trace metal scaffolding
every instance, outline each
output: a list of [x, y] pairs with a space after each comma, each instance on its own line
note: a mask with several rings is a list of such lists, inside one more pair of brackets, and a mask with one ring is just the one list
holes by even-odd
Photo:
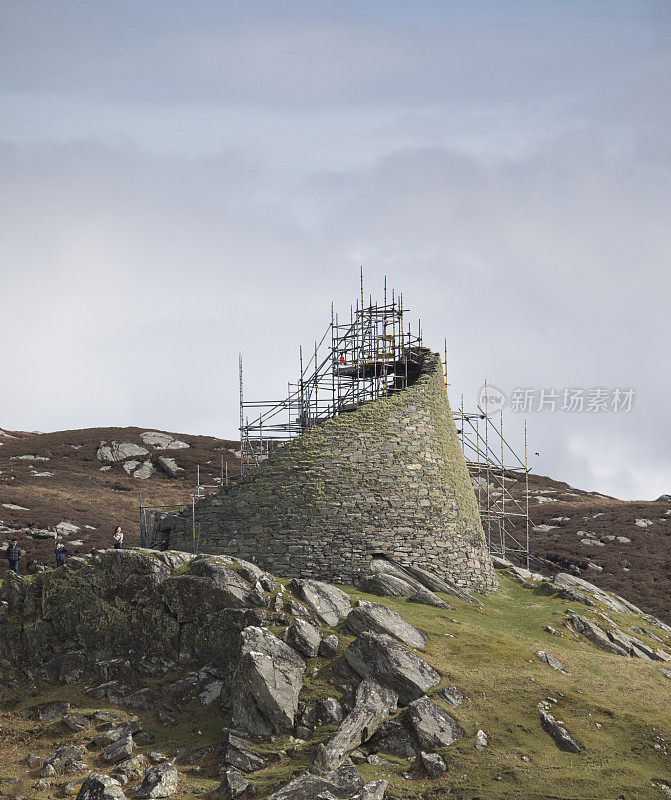
[[387, 291], [386, 278], [382, 303], [365, 300], [362, 272], [360, 295], [344, 322], [331, 307], [331, 321], [320, 340], [316, 341], [308, 357], [301, 346], [299, 353], [300, 376], [297, 382], [289, 383], [287, 395], [282, 401], [248, 401], [244, 400], [242, 356], [239, 365], [240, 381], [241, 480], [279, 446], [308, 429], [332, 417], [353, 411], [367, 403], [404, 389], [417, 373], [421, 364], [421, 322], [417, 327], [417, 333], [413, 333], [411, 323], [405, 324], [402, 295]]
[[[362, 271], [360, 295], [344, 322], [331, 307], [331, 321], [320, 340], [315, 342], [308, 355], [299, 349], [300, 378], [288, 384], [286, 397], [281, 400], [245, 401], [244, 395], [242, 355], [239, 362], [240, 399], [241, 481], [275, 450], [304, 431], [340, 414], [354, 411], [365, 404], [406, 388], [417, 376], [422, 360], [421, 320], [417, 324], [415, 334], [406, 322], [402, 295], [387, 291], [386, 277], [382, 302], [365, 301]], [[462, 399], [461, 409], [453, 414], [478, 503], [490, 553], [515, 556], [529, 565], [528, 473], [525, 424], [523, 458], [518, 456], [503, 435], [503, 415], [499, 416], [498, 424], [480, 408], [472, 412], [464, 411]], [[447, 350], [445, 346], [444, 372], [447, 392]], [[521, 487], [525, 487], [523, 498], [519, 497]]]
[[453, 413], [465, 458], [478, 503], [489, 552], [507, 558], [513, 557], [529, 568], [529, 542], [530, 526], [528, 493], [530, 469], [527, 462], [527, 436], [526, 421], [524, 428], [524, 454], [521, 458], [506, 439], [503, 432], [503, 411], [498, 412], [498, 426], [493, 414], [488, 414], [480, 407], [474, 412], [464, 411], [462, 398], [460, 410]]

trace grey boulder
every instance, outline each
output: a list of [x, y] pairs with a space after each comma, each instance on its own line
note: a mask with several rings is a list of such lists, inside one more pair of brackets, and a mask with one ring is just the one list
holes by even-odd
[[42, 722], [48, 722], [63, 717], [66, 713], [70, 706], [70, 704], [65, 702], [56, 702], [47, 706], [38, 708], [38, 719]]
[[303, 659], [290, 647], [265, 628], [250, 626], [241, 631], [241, 656], [236, 673], [235, 686], [232, 692], [232, 724], [235, 729], [255, 735], [262, 736], [292, 731], [305, 665]]
[[458, 707], [464, 702], [464, 694], [454, 685], [450, 685], [439, 690], [437, 694], [444, 701], [453, 707]]
[[126, 800], [126, 796], [123, 791], [118, 781], [105, 774], [92, 773], [83, 782], [77, 795], [76, 800]]
[[228, 800], [236, 798], [245, 793], [250, 784], [244, 774], [237, 768], [231, 766], [224, 769], [221, 775], [222, 780], [218, 789], [219, 794]]
[[427, 644], [428, 637], [408, 623], [395, 611], [382, 604], [374, 603], [363, 599], [358, 601], [357, 606], [349, 614], [346, 622], [347, 628], [355, 634], [366, 632], [385, 634], [408, 646], [421, 649]]
[[429, 689], [439, 682], [440, 676], [433, 668], [422, 659], [409, 651], [388, 636], [366, 632], [359, 635], [355, 641], [350, 644], [345, 652], [346, 663], [362, 678], [371, 677], [380, 683], [393, 689], [398, 693], [399, 702], [403, 705], [419, 698]]
[[611, 640], [603, 629], [585, 617], [577, 614], [569, 614], [569, 621], [576, 631], [584, 636], [599, 648], [608, 652], [627, 657], [628, 653], [625, 648]]
[[542, 727], [553, 739], [559, 748], [565, 751], [576, 754], [580, 754], [580, 748], [571, 737], [566, 729], [557, 722], [553, 716], [542, 710], [539, 711]]
[[433, 779], [438, 777], [447, 771], [447, 767], [442, 757], [437, 753], [428, 753], [421, 750], [420, 759], [429, 777]]
[[393, 597], [410, 597], [417, 589], [406, 580], [397, 576], [386, 573], [378, 573], [364, 577], [358, 586], [364, 591], [370, 594]]
[[334, 697], [327, 697], [318, 702], [316, 709], [316, 720], [319, 725], [323, 725], [340, 724], [343, 719], [343, 710], [339, 701]]
[[472, 602], [478, 602], [467, 592], [459, 588], [451, 582], [442, 579], [416, 566], [402, 565], [394, 563], [385, 558], [374, 558], [371, 563], [371, 572], [375, 574], [390, 575], [409, 584], [413, 589], [410, 595], [417, 598], [416, 602], [421, 602], [436, 606], [440, 605], [447, 606], [434, 592], [440, 591]]
[[389, 715], [396, 710], [398, 696], [395, 691], [382, 686], [369, 677], [362, 681], [357, 690], [354, 708], [344, 719], [334, 735], [326, 744], [320, 744], [310, 764], [309, 771], [314, 774], [325, 774], [333, 771], [341, 765], [348, 753], [355, 749], [372, 735]]
[[376, 780], [365, 785], [362, 790], [352, 797], [351, 800], [383, 800], [388, 786], [388, 782], [384, 780]]
[[136, 791], [135, 796], [139, 798], [163, 798], [172, 796], [176, 793], [178, 784], [178, 773], [176, 768], [169, 762], [165, 762], [156, 765], [150, 768], [146, 773], [142, 782]]
[[145, 756], [139, 754], [120, 763], [114, 768], [114, 776], [121, 776], [120, 780], [125, 783], [132, 780], [137, 780], [143, 777], [146, 767], [147, 762]]
[[339, 645], [339, 641], [337, 635], [331, 634], [322, 639], [319, 646], [319, 656], [326, 658], [333, 658], [337, 653]]
[[276, 792], [269, 796], [267, 800], [333, 800], [333, 798], [350, 798], [364, 788], [364, 781], [354, 766], [343, 766], [333, 772], [323, 775], [316, 775], [308, 772], [304, 773]]
[[287, 611], [296, 618], [300, 618], [309, 621], [313, 621], [313, 616], [306, 606], [294, 600], [289, 600], [286, 604]]
[[190, 571], [192, 575], [204, 577], [211, 581], [217, 591], [228, 596], [229, 607], [268, 606], [269, 598], [262, 590], [252, 587], [236, 572], [215, 556], [214, 557], [202, 556], [195, 559], [191, 564]]
[[424, 587], [420, 587], [410, 596], [410, 602], [413, 602], [447, 610], [451, 610], [454, 608], [440, 598], [433, 592]]
[[134, 744], [131, 733], [127, 733], [109, 745], [103, 752], [102, 757], [105, 762], [116, 764], [129, 758], [133, 754]]
[[595, 599], [605, 605], [611, 610], [617, 613], [629, 613], [642, 614], [643, 612], [639, 608], [623, 598], [612, 593], [607, 592], [593, 584], [577, 576], [567, 573], [558, 573], [554, 578], [554, 584], [589, 592]]
[[639, 639], [628, 634], [616, 628], [608, 630], [607, 634], [610, 640], [616, 644], [624, 648], [630, 656], [655, 661], [659, 660], [666, 661], [671, 660], [671, 656], [659, 648], [656, 649], [645, 643]]
[[161, 470], [169, 477], [177, 477], [178, 472], [184, 469], [178, 466], [174, 458], [163, 456], [157, 458], [157, 463]]
[[424, 696], [410, 703], [404, 714], [407, 723], [414, 733], [422, 750], [430, 750], [451, 745], [463, 736], [463, 732], [454, 718], [428, 698]]
[[145, 448], [136, 444], [129, 442], [118, 443], [114, 441], [108, 442], [102, 442], [96, 452], [96, 458], [101, 461], [106, 462], [111, 462], [122, 461], [128, 458], [139, 457], [149, 455], [149, 451]]
[[344, 592], [336, 587], [321, 581], [313, 579], [298, 580], [294, 578], [290, 586], [322, 622], [326, 625], [333, 627], [344, 617], [348, 614], [351, 608], [351, 602], [349, 596]]
[[359, 587], [365, 592], [382, 596], [399, 597], [408, 597], [414, 602], [446, 609], [452, 608], [434, 593], [409, 575], [397, 574], [386, 572], [377, 572], [362, 579], [359, 583]]
[[314, 657], [318, 655], [322, 637], [318, 629], [314, 627], [311, 623], [303, 619], [298, 619], [287, 629], [287, 641], [302, 655], [306, 657]]
[[59, 749], [47, 756], [44, 762], [45, 767], [50, 765], [55, 770], [62, 769], [82, 761], [86, 752], [83, 747], [70, 745]]
[[64, 723], [71, 731], [78, 732], [89, 729], [91, 724], [88, 719], [79, 713], [73, 712], [74, 713], [65, 714], [63, 718]]
[[403, 724], [402, 719], [397, 717], [384, 723], [374, 735], [369, 742], [370, 746], [376, 751], [380, 751], [404, 758], [413, 758], [416, 754], [417, 748], [417, 744], [414, 738]]
[[561, 673], [569, 676], [570, 672], [561, 661], [554, 656], [544, 651], [537, 651], [537, 657], [542, 661], [546, 663], [554, 669], [561, 672]]
[[228, 730], [224, 732], [224, 736], [219, 750], [221, 763], [226, 766], [234, 767], [242, 772], [251, 773], [263, 768], [266, 764], [265, 760], [251, 748], [249, 741], [232, 731]]
[[489, 746], [489, 738], [485, 731], [481, 729], [477, 730], [475, 746], [476, 750], [481, 751]]
[[415, 566], [407, 565], [402, 568], [405, 573], [413, 577], [417, 580], [427, 589], [433, 592], [441, 592], [469, 602], [480, 603], [477, 599], [473, 597], [470, 593], [458, 586], [448, 579], [443, 579], [427, 571]]

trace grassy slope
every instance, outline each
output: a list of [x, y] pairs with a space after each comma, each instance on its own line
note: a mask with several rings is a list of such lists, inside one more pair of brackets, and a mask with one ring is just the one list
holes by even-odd
[[[544, 596], [503, 576], [499, 593], [487, 598], [482, 609], [450, 599], [458, 610], [449, 613], [401, 600], [385, 599], [387, 604], [430, 635], [425, 657], [444, 676], [440, 686], [455, 683], [471, 700], [451, 712], [466, 732], [464, 738], [442, 752], [450, 770], [438, 781], [403, 779], [408, 763], [391, 758], [389, 767], [361, 767], [365, 778], [384, 777], [390, 781], [389, 800], [459, 798], [463, 800], [527, 798], [625, 799], [661, 798], [661, 792], [650, 781], [671, 781], [671, 768], [665, 751], [671, 736], [671, 681], [660, 672], [660, 664], [605, 654], [563, 627], [564, 610], [570, 607], [583, 614], [586, 607]], [[29, 751], [44, 755], [62, 744], [86, 738], [87, 734], [70, 734], [59, 721], [38, 728], [34, 721], [19, 719], [17, 711], [60, 698], [89, 709], [92, 701], [83, 696], [81, 687], [45, 687], [39, 698], [29, 698], [0, 716], [0, 795], [56, 796], [55, 786], [49, 793], [33, 789], [38, 772], [29, 773], [24, 758]], [[156, 740], [148, 749], [163, 749], [169, 754], [184, 746], [190, 752], [219, 743], [221, 722], [215, 709], [205, 709], [192, 702], [174, 729], [161, 727], [151, 712], [137, 714]], [[274, 786], [306, 766], [316, 741], [326, 739], [333, 729], [324, 728], [290, 758], [279, 760], [253, 777], [262, 797]], [[549, 695], [559, 700], [553, 711], [583, 748], [581, 756], [561, 752], [541, 729], [536, 703]], [[183, 779], [179, 798], [190, 798], [217, 789], [215, 753], [196, 764], [180, 768]], [[336, 693], [328, 683], [331, 667], [322, 659], [311, 660], [306, 675], [318, 666], [320, 675], [307, 678], [303, 696], [307, 700]], [[535, 658], [533, 649], [545, 649], [562, 660], [572, 673], [566, 677]], [[473, 746], [478, 727], [488, 732], [491, 746], [479, 754]], [[294, 746], [287, 736], [259, 748], [268, 753]], [[608, 614], [626, 630], [640, 620], [633, 616]], [[543, 630], [548, 624], [565, 632], [561, 639]], [[21, 781], [11, 788], [3, 780], [13, 775]], [[7, 709], [8, 693], [0, 693], [0, 708]], [[365, 595], [343, 586], [354, 599]], [[88, 761], [100, 769], [99, 754]], [[352, 639], [341, 633], [342, 649]], [[61, 785], [74, 778], [62, 776], [55, 780]]]

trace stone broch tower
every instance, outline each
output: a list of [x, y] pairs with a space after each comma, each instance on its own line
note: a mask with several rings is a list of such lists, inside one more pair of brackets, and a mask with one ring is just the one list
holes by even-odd
[[[350, 585], [367, 572], [372, 556], [383, 554], [401, 564], [419, 566], [469, 589], [484, 591], [495, 590], [497, 583], [486, 546], [477, 503], [448, 402], [440, 356], [424, 348], [417, 376], [406, 388], [324, 421], [278, 449], [240, 484], [226, 487], [196, 503], [196, 520], [200, 529], [200, 552], [241, 556], [282, 577], [314, 577]], [[191, 508], [180, 515], [168, 516], [157, 525], [150, 546], [191, 551], [193, 546]]]

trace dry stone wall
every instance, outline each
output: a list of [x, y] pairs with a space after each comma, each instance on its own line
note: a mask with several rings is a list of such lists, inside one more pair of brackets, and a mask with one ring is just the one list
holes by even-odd
[[[498, 585], [487, 550], [477, 504], [446, 395], [440, 356], [425, 349], [419, 376], [407, 389], [322, 423], [283, 446], [261, 465], [244, 481], [197, 502], [196, 521], [200, 531], [200, 552], [237, 555], [285, 577], [313, 577], [350, 584], [367, 572], [373, 554], [384, 554], [401, 564], [418, 566], [448, 578], [463, 587], [487, 592]], [[170, 515], [156, 526], [150, 546], [184, 550], [193, 548], [191, 509], [181, 515]]]

